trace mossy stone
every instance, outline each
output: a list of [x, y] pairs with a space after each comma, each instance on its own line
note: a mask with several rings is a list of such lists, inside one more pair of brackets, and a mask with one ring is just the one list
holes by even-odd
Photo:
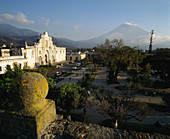
[[27, 72], [15, 79], [12, 84], [13, 100], [12, 100], [14, 103], [16, 108], [23, 109], [27, 111], [37, 110], [43, 108], [45, 104], [45, 97], [47, 96], [48, 92], [48, 83], [45, 77], [39, 73], [33, 72]]

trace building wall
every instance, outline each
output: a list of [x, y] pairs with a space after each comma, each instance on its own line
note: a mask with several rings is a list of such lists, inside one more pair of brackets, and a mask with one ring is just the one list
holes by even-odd
[[50, 36], [49, 37], [47, 32], [45, 32], [42, 36], [41, 34], [41, 38], [35, 45], [35, 63], [37, 63], [39, 65], [45, 65], [50, 64], [48, 63], [55, 64], [57, 62], [61, 62], [65, 61], [66, 57], [66, 48], [62, 47], [57, 47], [57, 46], [53, 44], [52, 38]]
[[24, 68], [24, 66], [27, 62], [28, 64], [28, 60], [26, 59], [22, 56], [11, 56], [9, 57], [3, 57], [5, 58], [0, 57], [0, 74], [2, 74], [6, 72], [6, 66], [9, 65], [11, 65], [9, 66], [13, 69], [14, 68], [14, 64], [18, 64], [17, 65], [22, 67], [20, 68]]
[[81, 55], [81, 59], [85, 59], [86, 55], [87, 54], [83, 53]]
[[32, 45], [31, 47], [24, 49], [22, 49], [22, 56], [27, 59], [27, 63], [28, 63], [26, 68], [34, 68], [35, 66], [35, 49]]
[[10, 65], [12, 69], [13, 68], [13, 64], [16, 63], [21, 64], [21, 68], [23, 68], [25, 65], [25, 68], [34, 68], [41, 65], [47, 65], [50, 63], [53, 65], [57, 63], [66, 61], [66, 48], [62, 47], [57, 47], [57, 46], [53, 44], [52, 37], [48, 36], [48, 32], [44, 32], [40, 37], [39, 41], [37, 42], [32, 46], [28, 46], [26, 42], [24, 48], [21, 48], [21, 51], [22, 55], [18, 56], [10, 56], [10, 49], [4, 49], [6, 48], [1, 49], [0, 66], [0, 74], [6, 73], [5, 72], [5, 67], [8, 65]]
[[81, 53], [75, 54], [77, 53], [73, 53], [71, 54], [67, 54], [66, 57], [68, 58], [66, 58], [68, 62], [71, 61], [79, 61], [83, 59], [85, 59], [86, 55], [85, 53]]
[[56, 52], [56, 62], [59, 62], [66, 61], [66, 48], [61, 47], [57, 47]]

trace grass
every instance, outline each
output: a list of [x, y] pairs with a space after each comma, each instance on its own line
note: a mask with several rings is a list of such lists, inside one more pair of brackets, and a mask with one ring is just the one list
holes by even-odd
[[86, 69], [86, 71], [93, 72], [97, 72], [102, 68], [100, 67], [93, 67], [95, 68], [90, 68]]

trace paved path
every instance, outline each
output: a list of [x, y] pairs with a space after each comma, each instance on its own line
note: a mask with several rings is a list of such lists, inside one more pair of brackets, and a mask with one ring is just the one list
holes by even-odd
[[[100, 71], [96, 72], [95, 71], [96, 76], [94, 80], [93, 81], [93, 85], [94, 85], [100, 88], [105, 88], [107, 90], [112, 91], [113, 95], [116, 96], [114, 95], [118, 95], [120, 94], [120, 90], [116, 89], [115, 87], [120, 85], [121, 84], [121, 85], [126, 85], [127, 83], [127, 74], [125, 73], [120, 73], [118, 77], [119, 83], [120, 81], [120, 84], [112, 84], [107, 84], [107, 75], [108, 73], [106, 71], [106, 67], [102, 67]], [[90, 73], [86, 71], [86, 68], [82, 68], [81, 70], [77, 70], [71, 71], [74, 73], [69, 76], [65, 77], [60, 77], [65, 79], [56, 84], [56, 86], [60, 86], [64, 83], [79, 83], [77, 82], [83, 78], [83, 74]], [[157, 96], [158, 97], [146, 96], [142, 95], [138, 95], [136, 99], [137, 99], [142, 102], [153, 103], [157, 104], [161, 104], [163, 102], [161, 97]], [[71, 81], [70, 79], [71, 77]]]
[[85, 73], [87, 73], [85, 69], [85, 68], [80, 69], [82, 70], [73, 70], [72, 73], [74, 73], [69, 76], [65, 77], [60, 76], [62, 77], [59, 78], [63, 78], [65, 79], [56, 84], [57, 87], [58, 85], [58, 87], [62, 85], [64, 83], [78, 83], [78, 80], [81, 80], [83, 77], [83, 71], [85, 76]]
[[115, 95], [120, 93], [120, 91], [114, 88], [120, 84], [110, 84], [110, 86], [107, 82], [107, 75], [108, 73], [106, 71], [106, 67], [102, 67], [100, 71], [95, 74], [97, 74], [95, 79], [93, 81], [93, 85], [94, 85], [100, 88], [104, 88], [108, 90], [113, 92], [114, 94]]
[[[93, 81], [93, 85], [97, 86], [98, 87], [103, 87], [108, 90], [111, 91], [112, 91], [113, 95], [113, 96], [118, 95], [119, 95], [121, 91], [115, 88], [117, 86], [122, 85], [126, 85], [128, 83], [127, 79], [128, 77], [126, 73], [119, 73], [118, 80], [120, 84], [109, 84], [108, 86], [107, 81], [107, 76], [108, 72], [107, 74], [106, 69], [105, 67], [103, 68], [98, 72], [96, 77]], [[150, 96], [138, 95], [136, 96], [136, 100], [138, 100], [142, 102], [152, 103], [157, 104], [162, 104], [163, 102], [161, 97], [159, 96], [153, 96], [155, 97]]]

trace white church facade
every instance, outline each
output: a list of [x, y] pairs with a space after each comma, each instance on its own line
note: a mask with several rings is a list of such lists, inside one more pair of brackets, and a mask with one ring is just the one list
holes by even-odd
[[65, 62], [66, 60], [66, 48], [64, 47], [57, 47], [57, 46], [53, 44], [52, 37], [49, 36], [47, 32], [44, 32], [40, 37], [36, 43], [32, 46], [28, 46], [26, 42], [25, 45], [25, 47], [20, 49], [19, 51], [20, 55], [16, 55], [12, 56], [10, 55], [11, 49], [6, 49], [4, 45], [1, 49], [0, 62], [0, 74], [1, 74], [5, 73], [7, 64], [8, 65], [10, 65], [13, 70], [15, 64], [20, 65], [22, 69], [23, 68], [33, 68], [37, 67], [41, 65], [46, 65], [50, 64], [55, 65], [56, 63]]

